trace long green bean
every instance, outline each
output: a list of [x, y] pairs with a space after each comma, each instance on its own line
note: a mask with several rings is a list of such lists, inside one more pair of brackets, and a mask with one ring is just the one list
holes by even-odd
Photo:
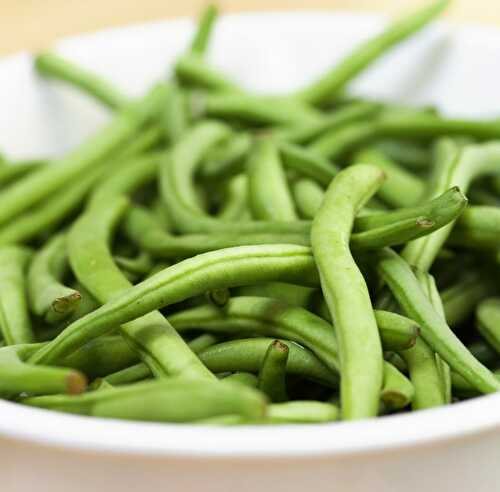
[[139, 383], [131, 385], [91, 392], [79, 396], [69, 397], [60, 395], [35, 397], [23, 399], [23, 404], [60, 411], [102, 417], [165, 422], [187, 422], [219, 415], [234, 414], [249, 418], [259, 418], [265, 416], [266, 402], [259, 392], [240, 384], [189, 380], [173, 378], [165, 380]]
[[348, 82], [395, 45], [423, 28], [446, 8], [449, 4], [449, 0], [438, 0], [418, 11], [393, 23], [380, 34], [364, 42], [345, 58], [335, 67], [324, 75], [318, 80], [296, 94], [299, 98], [313, 104], [321, 104], [332, 99], [340, 93]]
[[366, 283], [349, 250], [349, 238], [356, 214], [377, 190], [384, 178], [383, 173], [374, 167], [358, 165], [347, 169], [338, 174], [329, 187], [322, 205], [314, 220], [311, 235], [312, 250], [320, 273], [321, 286], [336, 328], [339, 341], [340, 364], [342, 376], [341, 381], [342, 418], [350, 420], [377, 415], [379, 397], [383, 376], [383, 363], [381, 344]]
[[32, 257], [32, 252], [26, 248], [18, 246], [5, 246], [0, 248], [0, 329], [6, 344], [11, 345], [30, 343], [35, 339], [29, 317], [25, 273], [28, 263]]

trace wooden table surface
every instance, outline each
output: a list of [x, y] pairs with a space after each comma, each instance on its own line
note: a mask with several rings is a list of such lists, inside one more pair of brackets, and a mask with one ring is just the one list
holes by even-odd
[[[47, 47], [57, 38], [135, 22], [196, 14], [207, 2], [203, 0], [0, 0], [0, 55], [23, 50], [35, 51]], [[378, 11], [393, 14], [426, 4], [428, 0], [219, 0], [218, 4], [224, 12], [267, 10], [338, 9]], [[446, 16], [459, 22], [480, 22], [500, 25], [500, 0], [455, 0]]]

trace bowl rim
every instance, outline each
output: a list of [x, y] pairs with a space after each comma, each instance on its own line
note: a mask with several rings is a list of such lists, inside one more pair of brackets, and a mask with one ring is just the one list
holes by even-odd
[[226, 427], [148, 422], [140, 422], [82, 416], [29, 407], [7, 401], [0, 401], [0, 438], [4, 438], [47, 446], [89, 452], [135, 455], [224, 459], [273, 458], [307, 458], [356, 455], [427, 446], [438, 443], [454, 441], [500, 429], [500, 394], [479, 397], [466, 401], [439, 408], [350, 422], [336, 422], [324, 424]]
[[[16, 403], [0, 400], [0, 438], [87, 452], [215, 459], [282, 458], [350, 455], [430, 445], [439, 442], [454, 441], [500, 429], [500, 393], [480, 397], [444, 407], [353, 422], [337, 422], [328, 424], [304, 425], [217, 427], [177, 424], [138, 422], [79, 416], [24, 406]], [[381, 22], [387, 20], [387, 15], [362, 12], [315, 10], [303, 10], [290, 12], [281, 11], [233, 13], [222, 16], [225, 20], [264, 16], [329, 15], [360, 19], [371, 19]], [[186, 24], [186, 17], [166, 20], [139, 22], [64, 38], [58, 41], [83, 41], [106, 32], [110, 33], [137, 26]], [[500, 30], [492, 26], [465, 24], [457, 29], [467, 36], [493, 36], [500, 41]], [[1, 56], [0, 63], [8, 62], [27, 53]], [[447, 25], [447, 22], [436, 22], [437, 26]]]

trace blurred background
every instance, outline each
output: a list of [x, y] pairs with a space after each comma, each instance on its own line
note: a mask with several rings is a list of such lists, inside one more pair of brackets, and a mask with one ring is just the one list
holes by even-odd
[[[208, 2], [201, 0], [0, 0], [0, 55], [23, 50], [35, 51], [49, 46], [55, 39], [66, 36], [134, 22], [195, 15]], [[393, 14], [425, 4], [428, 0], [222, 0], [217, 3], [224, 12], [268, 10], [300, 10], [323, 9], [363, 10]], [[500, 25], [500, 0], [455, 0], [448, 14], [449, 18], [457, 22], [487, 23]]]

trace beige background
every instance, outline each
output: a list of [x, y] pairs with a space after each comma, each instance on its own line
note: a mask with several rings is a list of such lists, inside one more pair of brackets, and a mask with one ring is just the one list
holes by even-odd
[[[0, 0], [0, 55], [21, 50], [39, 50], [49, 45], [55, 39], [73, 34], [91, 31], [110, 26], [115, 26], [132, 22], [196, 14], [206, 2], [202, 0]], [[259, 10], [294, 10], [319, 8], [381, 11], [393, 14], [425, 4], [428, 0], [220, 0], [218, 3], [224, 12]], [[479, 22], [500, 24], [500, 0], [455, 0], [447, 16], [459, 22]]]

